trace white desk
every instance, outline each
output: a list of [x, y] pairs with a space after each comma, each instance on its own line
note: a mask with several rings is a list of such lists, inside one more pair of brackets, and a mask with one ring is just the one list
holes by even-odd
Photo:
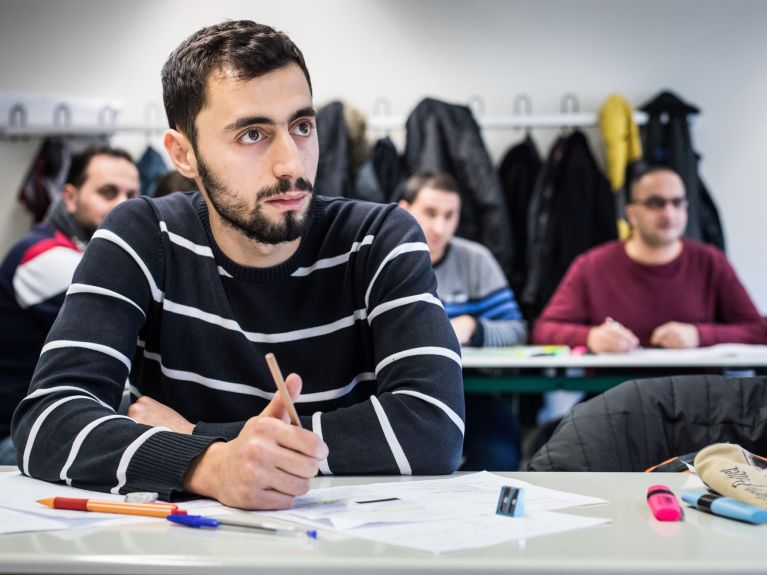
[[[541, 485], [605, 498], [611, 503], [565, 511], [569, 513], [612, 518], [611, 524], [468, 551], [438, 556], [357, 539], [336, 540], [321, 531], [319, 541], [228, 531], [199, 531], [173, 526], [159, 519], [142, 524], [109, 528], [0, 536], [0, 573], [73, 573], [118, 575], [129, 574], [220, 574], [224, 575], [272, 573], [308, 575], [430, 573], [468, 574], [487, 573], [533, 573], [537, 574], [588, 573], [674, 574], [685, 573], [763, 573], [767, 570], [761, 546], [767, 539], [767, 526], [752, 526], [686, 509], [684, 522], [665, 524], [654, 521], [644, 500], [647, 487], [654, 483], [666, 483], [679, 494], [687, 477], [674, 474], [616, 474], [508, 473], [512, 476]], [[323, 478], [315, 480], [316, 486], [396, 480], [401, 478], [370, 478]]]
[[[627, 380], [642, 376], [642, 371], [654, 376], [658, 375], [658, 371], [667, 368], [678, 374], [680, 369], [688, 373], [699, 373], [706, 369], [710, 370], [755, 369], [763, 372], [767, 365], [767, 346], [755, 346], [735, 344], [723, 344], [711, 347], [685, 350], [646, 349], [628, 353], [572, 355], [568, 354], [532, 357], [521, 356], [520, 348], [462, 348], [465, 389], [470, 392], [530, 392], [537, 393], [559, 389], [600, 392]], [[567, 368], [589, 369], [590, 373], [582, 377], [573, 377], [571, 373], [564, 373]], [[624, 375], [616, 374], [614, 370], [620, 370]], [[479, 370], [496, 370], [491, 373]]]
[[516, 348], [462, 348], [463, 368], [631, 368], [656, 368], [660, 367], [677, 368], [697, 368], [712, 367], [723, 368], [746, 367], [767, 367], [767, 346], [757, 345], [721, 344], [716, 346], [686, 350], [644, 349], [629, 353], [613, 353], [574, 355], [558, 355], [531, 357], [521, 357], [513, 352]]

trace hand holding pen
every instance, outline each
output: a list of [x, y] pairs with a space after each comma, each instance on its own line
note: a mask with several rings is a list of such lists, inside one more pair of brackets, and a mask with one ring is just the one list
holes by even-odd
[[618, 322], [607, 316], [603, 324], [591, 328], [588, 334], [587, 345], [590, 350], [595, 353], [612, 352], [629, 352], [638, 348], [639, 344], [639, 340], [635, 334]]

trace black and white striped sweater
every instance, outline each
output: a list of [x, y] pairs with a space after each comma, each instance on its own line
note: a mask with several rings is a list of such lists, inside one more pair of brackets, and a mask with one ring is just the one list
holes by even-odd
[[[303, 391], [296, 405], [304, 426], [321, 436], [331, 449], [320, 470], [327, 474], [444, 474], [456, 469], [462, 449], [464, 409], [459, 347], [437, 294], [427, 246], [416, 222], [397, 206], [362, 203], [338, 198], [315, 197], [310, 208], [312, 222], [296, 253], [282, 265], [264, 269], [242, 267], [226, 257], [212, 240], [206, 204], [198, 193], [129, 201], [114, 210], [95, 234], [77, 270], [63, 306], [44, 347], [28, 395], [14, 414], [13, 436], [20, 468], [27, 476], [115, 493], [156, 491], [169, 498], [181, 490], [186, 468], [214, 439], [235, 437], [246, 419], [261, 412], [276, 391], [263, 355], [274, 351], [284, 373], [296, 372], [303, 377]], [[135, 394], [146, 394], [172, 407], [197, 426], [192, 436], [142, 425], [115, 413], [128, 375]]]

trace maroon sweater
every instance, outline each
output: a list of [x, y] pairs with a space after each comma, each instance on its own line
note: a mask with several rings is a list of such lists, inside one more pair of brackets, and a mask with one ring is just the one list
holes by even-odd
[[648, 265], [635, 262], [626, 254], [623, 243], [615, 241], [599, 246], [579, 256], [573, 263], [535, 325], [532, 335], [532, 343], [545, 344], [586, 345], [589, 328], [603, 323], [608, 316], [624, 325], [638, 337], [642, 346], [649, 346], [650, 336], [655, 328], [669, 321], [675, 321], [695, 324], [699, 330], [701, 347], [721, 343], [741, 343], [760, 344], [767, 343], [763, 321], [724, 254], [711, 246], [685, 238], [682, 253], [668, 264]]

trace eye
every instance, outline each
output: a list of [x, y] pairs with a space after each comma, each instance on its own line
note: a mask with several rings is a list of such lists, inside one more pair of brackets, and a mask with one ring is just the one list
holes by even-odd
[[314, 127], [313, 123], [307, 120], [302, 121], [294, 125], [292, 132], [296, 135], [303, 136], [309, 136], [313, 131]]
[[117, 197], [118, 193], [117, 187], [109, 186], [104, 186], [98, 190], [99, 195], [101, 195], [104, 199], [109, 200], [113, 200]]
[[258, 129], [252, 129], [247, 131], [241, 135], [238, 141], [243, 144], [254, 144], [263, 139], [263, 135]]

